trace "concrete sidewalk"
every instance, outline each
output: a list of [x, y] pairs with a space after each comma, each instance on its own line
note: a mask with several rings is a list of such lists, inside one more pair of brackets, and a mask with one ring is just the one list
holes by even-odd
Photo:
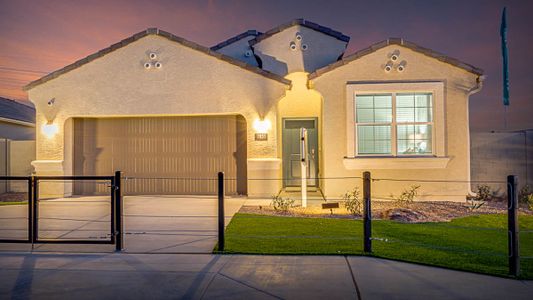
[[533, 282], [513, 280], [365, 257], [319, 256], [251, 256], [237, 255], [113, 254], [15, 253], [0, 253], [0, 298], [23, 299], [31, 298], [94, 299], [358, 299], [533, 299]]

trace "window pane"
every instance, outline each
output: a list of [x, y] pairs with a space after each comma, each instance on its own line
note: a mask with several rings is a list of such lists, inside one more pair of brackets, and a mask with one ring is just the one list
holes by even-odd
[[396, 106], [399, 107], [414, 107], [414, 94], [397, 94], [396, 97]]
[[431, 122], [431, 108], [424, 107], [422, 108], [417, 107], [416, 109], [415, 107], [415, 114], [416, 112], [415, 121], [418, 122]]
[[391, 108], [392, 106], [392, 95], [375, 95], [374, 98], [374, 107], [377, 108]]
[[377, 140], [390, 140], [391, 137], [390, 126], [373, 126], [374, 128], [374, 138]]
[[392, 109], [390, 108], [378, 108], [374, 110], [374, 122], [378, 123], [387, 123], [392, 121]]
[[398, 140], [414, 139], [413, 134], [414, 136], [414, 125], [398, 125], [397, 130], [397, 136]]
[[414, 108], [412, 107], [407, 108], [399, 107], [396, 110], [396, 121], [400, 123], [403, 122], [414, 122], [415, 120], [414, 112]]
[[398, 125], [397, 130], [398, 154], [432, 154], [432, 142], [431, 137], [432, 131], [431, 125]]
[[375, 154], [390, 154], [391, 152], [391, 141], [389, 140], [379, 140], [375, 142], [374, 153]]
[[416, 102], [416, 107], [431, 107], [432, 105], [431, 96], [433, 95], [429, 94], [415, 94]]
[[357, 132], [358, 154], [391, 154], [391, 145], [390, 134], [391, 126], [387, 125], [381, 125], [377, 126], [373, 125], [359, 125]]
[[362, 108], [358, 108], [357, 111], [357, 122], [360, 123], [373, 123], [374, 121], [374, 110], [372, 109]]
[[356, 107], [357, 109], [362, 108], [373, 108], [373, 96], [371, 95], [366, 95], [360, 96], [362, 95], [357, 95], [356, 98]]
[[358, 129], [358, 136], [359, 140], [374, 140], [374, 133], [373, 126], [359, 126]]

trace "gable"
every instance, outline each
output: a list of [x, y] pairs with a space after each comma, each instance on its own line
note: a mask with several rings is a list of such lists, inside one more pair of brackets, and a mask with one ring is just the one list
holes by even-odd
[[253, 66], [259, 66], [255, 56], [254, 55], [253, 50], [249, 44], [249, 41], [253, 39], [261, 33], [254, 30], [250, 30], [229, 39], [214, 46], [209, 49], [216, 51], [222, 54], [229, 56]]
[[[297, 20], [276, 28], [254, 39], [250, 40], [250, 45], [253, 47], [255, 55], [260, 58], [263, 69], [282, 76], [296, 72], [312, 72], [319, 68], [326, 66], [338, 60], [343, 55], [350, 38], [332, 30], [304, 20]], [[309, 24], [315, 24], [311, 27]]]
[[209, 56], [214, 57], [222, 61], [263, 76], [270, 79], [278, 81], [285, 84], [289, 84], [289, 81], [281, 77], [256, 67], [217, 52], [213, 51], [208, 48], [156, 28], [149, 28], [119, 42], [77, 61], [76, 62], [61, 69], [53, 72], [37, 80], [31, 82], [22, 89], [26, 91], [32, 89], [32, 88], [85, 65], [97, 59], [105, 56], [112, 52], [127, 46], [132, 43], [151, 35], [159, 36], [195, 50]]
[[[461, 69], [474, 75], [480, 76], [483, 75], [483, 70], [474, 66], [456, 59], [434, 51], [428, 48], [422, 47], [414, 43], [398, 38], [390, 38], [386, 40], [375, 44], [347, 56], [329, 65], [315, 71], [309, 75], [309, 79], [313, 79], [325, 74], [336, 70], [355, 61], [363, 59], [367, 56], [389, 46], [398, 46], [395, 48], [404, 48], [435, 60], [455, 67]], [[396, 64], [401, 63], [401, 58]], [[389, 58], [392, 53], [388, 53]], [[391, 60], [389, 59], [385, 64]]]

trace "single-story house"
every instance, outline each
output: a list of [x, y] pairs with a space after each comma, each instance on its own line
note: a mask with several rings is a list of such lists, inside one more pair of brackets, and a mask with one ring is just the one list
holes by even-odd
[[469, 190], [470, 169], [468, 105], [469, 96], [479, 91], [484, 77], [481, 69], [399, 38], [390, 38], [351, 54], [345, 54], [350, 37], [334, 30], [300, 18], [262, 33], [254, 30], [245, 32], [209, 48], [156, 28], [146, 29], [29, 84], [24, 88], [37, 109], [37, 157], [33, 164], [38, 174], [70, 175], [104, 175], [120, 169], [130, 178], [156, 177], [161, 180], [129, 181], [128, 191], [133, 194], [209, 194], [217, 192], [213, 181], [193, 179], [215, 178], [217, 171], [224, 171], [228, 179], [227, 193], [254, 196], [270, 196], [283, 189], [297, 188], [300, 184], [299, 131], [302, 127], [308, 130], [309, 152], [308, 185], [310, 189], [319, 189], [328, 197], [335, 198], [361, 183], [362, 171], [371, 171], [373, 177], [401, 181], [374, 181], [373, 194], [386, 196], [399, 193], [407, 186], [421, 179], [438, 181], [421, 185], [420, 196], [430, 199], [464, 199]]
[[0, 138], [15, 140], [35, 140], [35, 109], [32, 107], [10, 99], [0, 97]]

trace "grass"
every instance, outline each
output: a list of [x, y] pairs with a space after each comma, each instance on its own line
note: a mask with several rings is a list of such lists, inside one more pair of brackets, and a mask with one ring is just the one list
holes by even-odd
[[18, 201], [9, 201], [3, 202], [5, 201], [0, 201], [0, 206], [17, 205], [27, 205], [28, 202], [26, 201], [22, 202]]
[[[456, 219], [445, 223], [428, 223], [408, 224], [385, 220], [376, 220], [372, 222], [373, 256], [489, 274], [507, 276], [508, 272], [506, 215], [482, 215]], [[226, 229], [225, 253], [268, 254], [280, 254], [361, 255], [363, 242], [363, 225], [361, 220], [343, 219], [308, 218], [269, 216], [237, 213]], [[520, 248], [521, 256], [530, 258], [521, 260], [521, 278], [533, 279], [533, 232], [524, 232], [533, 229], [533, 216], [520, 215]]]

